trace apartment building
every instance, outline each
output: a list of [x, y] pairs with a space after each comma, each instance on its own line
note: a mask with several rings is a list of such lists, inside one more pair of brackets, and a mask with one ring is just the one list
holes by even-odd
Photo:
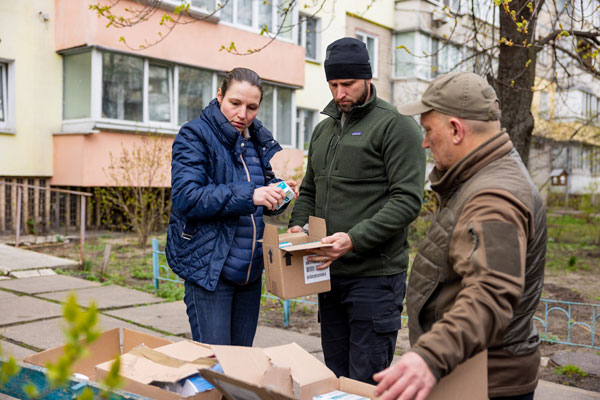
[[[313, 126], [323, 117], [320, 112], [331, 99], [323, 68], [327, 44], [344, 36], [353, 36], [366, 43], [373, 67], [373, 82], [380, 97], [398, 105], [416, 99], [434, 77], [453, 70], [472, 70], [479, 73], [496, 67], [497, 60], [482, 51], [490, 40], [497, 40], [498, 15], [487, 1], [435, 0], [349, 0], [343, 1], [301, 0], [285, 16], [280, 12], [290, 4], [288, 0], [230, 0], [220, 11], [218, 0], [190, 0], [189, 14], [200, 20], [178, 25], [171, 31], [161, 21], [165, 12], [173, 18], [185, 18], [171, 12], [183, 3], [179, 0], [162, 0], [160, 9], [143, 16], [145, 20], [123, 28], [107, 25], [109, 21], [90, 9], [95, 0], [23, 0], [18, 7], [6, 2], [0, 3], [0, 182], [0, 232], [11, 232], [19, 208], [22, 222], [32, 221], [40, 230], [80, 225], [81, 204], [76, 195], [43, 189], [66, 189], [92, 193], [97, 188], [123, 185], [107, 174], [112, 159], [124, 150], [143, 146], [148, 135], [157, 136], [164, 148], [169, 148], [181, 124], [195, 117], [214, 96], [224, 73], [237, 65], [255, 69], [265, 81], [265, 93], [259, 116], [284, 148], [272, 162], [279, 175], [300, 177]], [[538, 186], [543, 187], [555, 170], [564, 170], [570, 176], [568, 188], [547, 188], [577, 193], [594, 186], [600, 170], [598, 155], [598, 80], [573, 63], [566, 68], [572, 73], [553, 81], [553, 54], [547, 51], [538, 57], [535, 103], [536, 130], [530, 165]], [[112, 10], [114, 14], [136, 19], [130, 11], [151, 3], [122, 0]], [[93, 197], [85, 220], [88, 226], [103, 225]], [[480, 23], [475, 41], [470, 13], [473, 9]], [[158, 186], [169, 188], [168, 165]], [[13, 183], [28, 184], [19, 195]], [[538, 30], [553, 28], [540, 19]], [[234, 49], [245, 55], [236, 55], [222, 49]]]

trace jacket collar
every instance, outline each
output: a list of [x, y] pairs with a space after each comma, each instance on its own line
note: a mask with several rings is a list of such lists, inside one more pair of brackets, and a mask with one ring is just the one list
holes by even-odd
[[[365, 115], [369, 113], [375, 106], [377, 95], [375, 86], [371, 82], [370, 87], [370, 96], [366, 103], [363, 104], [352, 109], [348, 114], [348, 121], [350, 118], [355, 119], [355, 118], [360, 119]], [[342, 112], [338, 108], [334, 100], [331, 100], [321, 113], [331, 117], [337, 120], [341, 120]]]
[[[230, 150], [232, 150], [237, 154], [241, 154], [241, 148], [242, 136], [238, 130], [228, 121], [221, 111], [217, 100], [215, 97], [202, 112], [202, 116], [213, 128], [214, 134], [223, 145]], [[278, 143], [274, 140], [270, 131], [264, 127], [258, 119], [254, 119], [248, 129], [250, 136], [257, 144], [263, 148], [268, 149]]]
[[464, 157], [449, 169], [445, 171], [441, 171], [434, 167], [429, 176], [431, 183], [431, 188], [435, 191], [441, 194], [454, 190], [459, 185], [471, 178], [475, 173], [491, 163], [507, 154], [513, 149], [513, 145], [505, 129], [479, 146]]

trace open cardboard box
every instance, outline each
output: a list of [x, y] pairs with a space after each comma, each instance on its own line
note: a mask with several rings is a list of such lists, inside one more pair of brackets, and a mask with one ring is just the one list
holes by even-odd
[[[215, 351], [224, 363], [237, 362], [235, 369], [224, 368], [225, 374], [221, 374], [204, 368], [200, 373], [218, 389], [229, 400], [255, 400], [259, 399], [274, 400], [312, 400], [313, 396], [339, 390], [373, 399], [374, 386], [343, 377], [338, 378], [324, 365], [294, 343], [266, 349], [260, 354], [260, 349], [249, 349], [242, 355], [229, 345]], [[427, 397], [428, 400], [487, 400], [487, 352], [483, 351], [458, 366], [452, 373], [440, 380]], [[285, 370], [289, 370], [289, 376], [286, 380]]]
[[[207, 368], [206, 360], [215, 356], [210, 346], [191, 341], [182, 341], [153, 348], [139, 346], [122, 355], [120, 375], [125, 385], [123, 389], [130, 392], [155, 399], [166, 400], [178, 400], [184, 398], [190, 400], [221, 400], [221, 394], [215, 389], [203, 392], [187, 397], [152, 384], [153, 382], [174, 383], [198, 373], [203, 368]], [[109, 373], [113, 360], [96, 365], [95, 369], [97, 378], [102, 379]]]
[[266, 287], [269, 292], [283, 299], [289, 299], [328, 291], [331, 290], [329, 269], [316, 270], [317, 263], [307, 261], [306, 256], [313, 254], [310, 250], [333, 246], [321, 243], [321, 239], [327, 235], [325, 219], [310, 216], [308, 234], [303, 232], [278, 234], [277, 227], [266, 223], [263, 238], [263, 250], [265, 269], [265, 277]]
[[201, 374], [223, 393], [228, 400], [249, 399], [271, 399], [276, 400], [289, 399], [312, 400], [313, 396], [339, 390], [367, 397], [373, 397], [374, 386], [346, 378], [336, 378], [335, 374], [316, 358], [295, 343], [288, 344], [264, 349], [232, 346], [211, 346], [223, 369], [224, 374], [205, 369], [201, 370]]
[[[124, 328], [115, 328], [101, 333], [99, 337], [95, 342], [88, 346], [89, 355], [76, 363], [73, 367], [73, 371], [89, 377], [90, 381], [97, 381], [95, 373], [95, 365], [115, 359], [117, 355], [128, 352], [137, 346], [143, 344], [149, 348], [153, 348], [166, 345], [172, 343], [172, 341]], [[60, 346], [30, 355], [22, 361], [43, 367], [49, 362], [55, 363], [64, 353], [65, 346]]]

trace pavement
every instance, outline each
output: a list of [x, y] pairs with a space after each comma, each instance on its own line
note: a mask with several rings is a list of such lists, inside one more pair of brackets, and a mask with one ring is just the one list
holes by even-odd
[[[178, 341], [189, 337], [189, 325], [183, 302], [166, 302], [162, 299], [147, 293], [114, 285], [102, 286], [98, 283], [55, 273], [54, 268], [73, 267], [73, 261], [45, 255], [0, 244], [0, 340], [3, 356], [12, 356], [21, 361], [28, 355], [64, 344], [62, 331], [61, 304], [71, 292], [75, 293], [81, 307], [88, 307], [93, 300], [99, 309], [99, 326], [101, 330], [123, 327]], [[322, 361], [323, 357], [320, 338], [284, 329], [259, 325], [253, 346], [266, 347], [295, 342]], [[547, 382], [541, 380], [535, 395], [535, 400], [571, 399], [578, 400], [600, 400], [600, 392], [592, 392]], [[402, 329], [398, 338], [398, 350], [409, 349], [407, 331]], [[27, 270], [29, 274], [19, 274]]]

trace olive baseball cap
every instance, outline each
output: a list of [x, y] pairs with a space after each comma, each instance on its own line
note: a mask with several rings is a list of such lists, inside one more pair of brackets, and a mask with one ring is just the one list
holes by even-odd
[[399, 106], [398, 110], [401, 114], [410, 115], [415, 115], [434, 110], [444, 114], [472, 120], [491, 121], [500, 119], [499, 102], [494, 89], [483, 77], [471, 72], [453, 72], [441, 76], [433, 80], [423, 94], [420, 101]]

